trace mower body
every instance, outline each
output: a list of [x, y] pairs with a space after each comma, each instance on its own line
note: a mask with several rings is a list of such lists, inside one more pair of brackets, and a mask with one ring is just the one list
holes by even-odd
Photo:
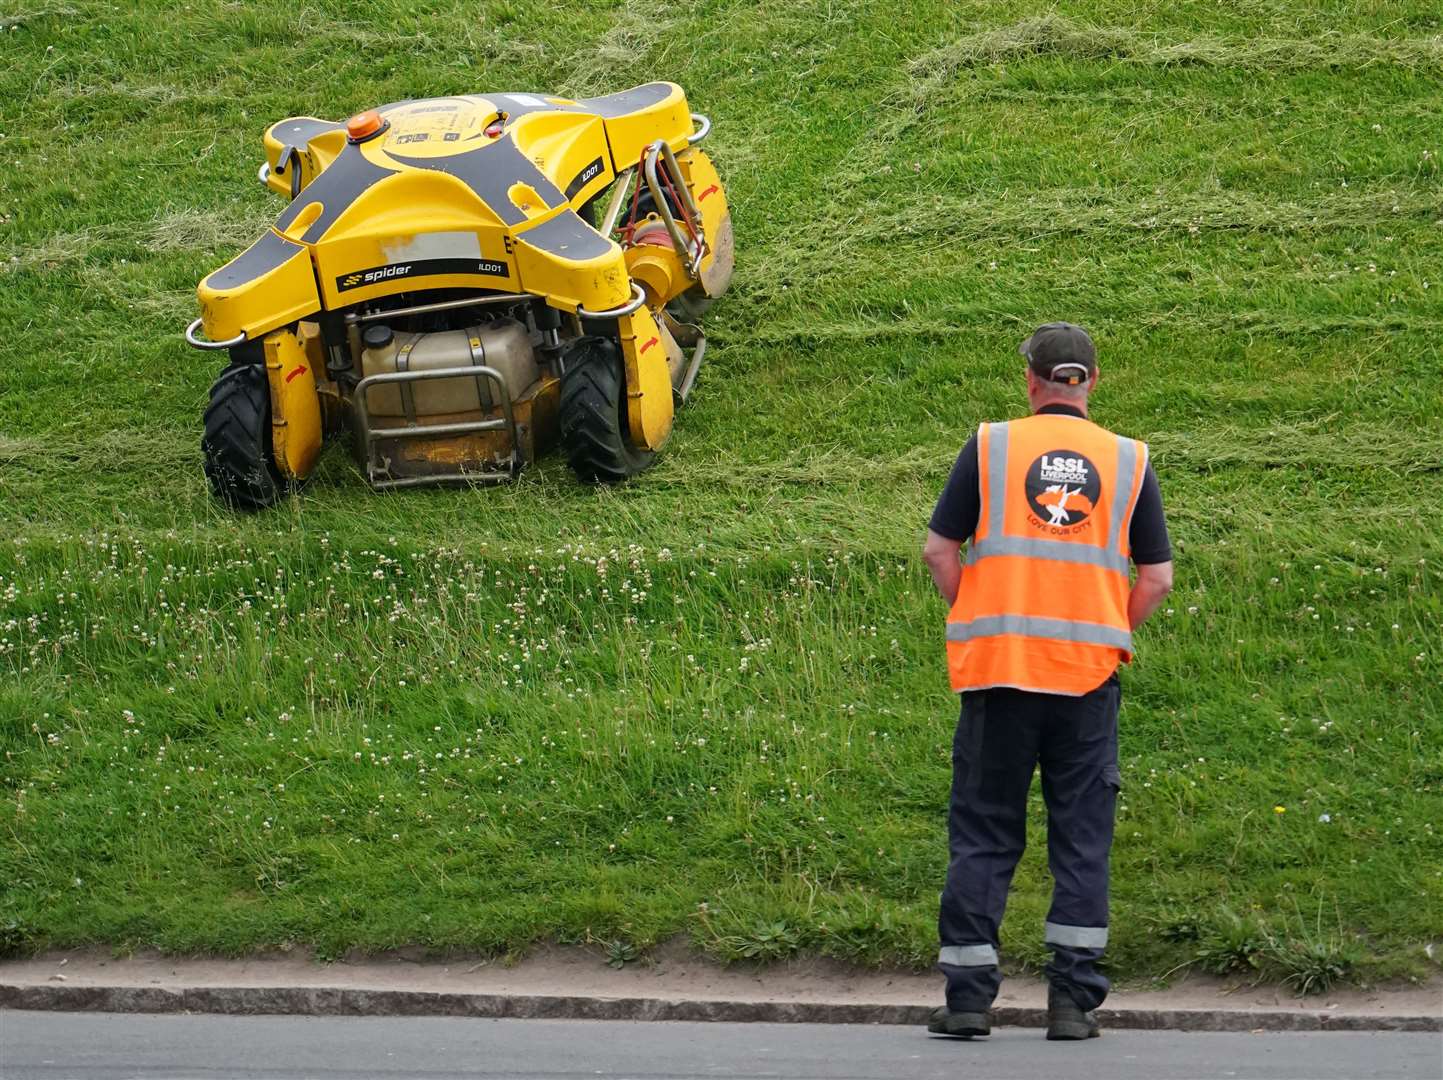
[[235, 506], [265, 505], [312, 473], [326, 434], [349, 432], [368, 480], [375, 488], [506, 479], [560, 438], [576, 471], [589, 480], [621, 480], [645, 467], [670, 434], [674, 409], [689, 393], [706, 344], [695, 318], [727, 287], [732, 268], [732, 232], [725, 192], [709, 157], [697, 146], [710, 124], [691, 113], [681, 87], [658, 81], [606, 97], [578, 100], [514, 93], [397, 102], [337, 123], [305, 117], [283, 120], [267, 129], [261, 181], [289, 204], [261, 239], [199, 284], [200, 318], [186, 332], [191, 345], [229, 350], [231, 363], [213, 389], [203, 450], [213, 488]]

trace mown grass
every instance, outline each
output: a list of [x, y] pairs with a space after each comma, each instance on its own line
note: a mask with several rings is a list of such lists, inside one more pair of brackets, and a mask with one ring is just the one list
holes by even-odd
[[[1443, 705], [1437, 643], [1443, 612], [1435, 490], [1440, 477], [1438, 67], [1443, 20], [1432, 3], [1178, 3], [1142, 16], [1120, 2], [591, 4], [145, 3], [0, 4], [0, 288], [0, 748], [0, 939], [9, 950], [90, 942], [234, 953], [297, 942], [329, 954], [402, 945], [508, 952], [544, 937], [599, 943], [599, 963], [679, 932], [724, 959], [820, 952], [869, 963], [927, 964], [933, 951], [954, 703], [944, 687], [937, 604], [915, 556], [920, 530], [958, 446], [977, 422], [1021, 409], [1015, 342], [1037, 322], [1065, 316], [1093, 328], [1103, 353], [1098, 419], [1151, 442], [1178, 550], [1178, 589], [1125, 678], [1123, 801], [1115, 860], [1114, 970], [1136, 980], [1192, 964], [1317, 987], [1335, 979], [1427, 974], [1443, 908]], [[287, 114], [341, 116], [383, 100], [487, 88], [598, 92], [656, 76], [677, 78], [710, 116], [741, 239], [734, 291], [711, 314], [712, 359], [660, 465], [623, 490], [584, 489], [550, 459], [505, 490], [373, 496], [338, 450], [303, 495], [271, 514], [238, 520], [211, 504], [198, 470], [198, 423], [214, 364], [179, 343], [195, 280], [248, 242], [279, 208], [251, 180], [263, 124]], [[1047, 877], [1036, 841], [1019, 874], [1004, 941], [1012, 962], [1038, 963]]]

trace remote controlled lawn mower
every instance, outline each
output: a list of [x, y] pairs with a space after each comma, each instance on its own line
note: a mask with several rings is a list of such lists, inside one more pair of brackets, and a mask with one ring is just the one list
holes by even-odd
[[693, 387], [706, 345], [696, 320], [728, 286], [733, 266], [733, 232], [725, 194], [711, 159], [696, 146], [711, 129], [674, 83], [654, 82], [615, 95], [579, 100], [515, 93], [405, 101], [360, 113], [344, 124], [294, 117], [269, 127], [260, 180], [290, 203], [263, 238], [199, 284], [201, 315], [185, 332], [191, 346], [228, 352], [229, 364], [212, 387], [202, 443], [205, 473], [215, 494], [236, 509], [265, 508], [311, 474], [326, 436], [350, 430], [361, 468], [374, 489], [502, 481], [558, 441], [575, 473], [587, 481], [621, 481], [645, 469], [671, 432], [674, 411]]

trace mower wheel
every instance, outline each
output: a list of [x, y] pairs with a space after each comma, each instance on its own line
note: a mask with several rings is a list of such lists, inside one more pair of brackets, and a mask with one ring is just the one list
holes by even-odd
[[[642, 180], [643, 185], [637, 200], [637, 217], [638, 221], [644, 220], [650, 214], [659, 213], [656, 201], [649, 188]], [[684, 216], [682, 208], [676, 197], [670, 191], [664, 191], [663, 196], [674, 218], [680, 222]]]
[[233, 509], [255, 511], [272, 506], [288, 489], [288, 484], [275, 466], [272, 451], [270, 392], [264, 367], [255, 363], [239, 363], [227, 368], [211, 387], [209, 405], [205, 412], [202, 445], [204, 471], [214, 495]]
[[617, 345], [608, 339], [591, 336], [574, 340], [565, 351], [559, 410], [561, 440], [568, 462], [581, 480], [589, 482], [617, 483], [641, 472], [653, 463], [655, 452], [632, 447], [629, 440], [623, 363]]

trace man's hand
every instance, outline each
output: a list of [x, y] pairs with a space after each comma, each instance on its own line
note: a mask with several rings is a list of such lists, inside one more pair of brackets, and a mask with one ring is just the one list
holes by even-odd
[[949, 606], [955, 602], [960, 585], [961, 575], [960, 553], [961, 543], [939, 534], [928, 528], [922, 553], [931, 573], [935, 585], [939, 593]]
[[1137, 565], [1137, 576], [1129, 596], [1128, 613], [1131, 628], [1135, 630], [1151, 615], [1155, 612], [1170, 592], [1173, 585], [1173, 565], [1171, 561], [1162, 563]]

